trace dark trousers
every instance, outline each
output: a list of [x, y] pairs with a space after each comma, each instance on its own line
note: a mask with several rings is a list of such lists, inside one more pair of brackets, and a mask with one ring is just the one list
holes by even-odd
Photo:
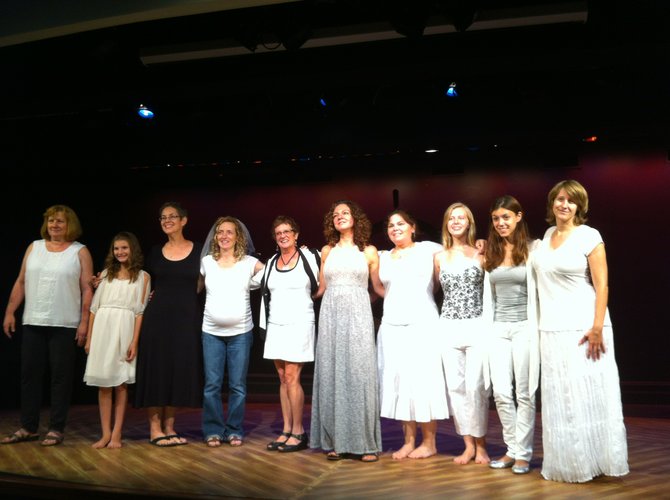
[[75, 339], [76, 329], [72, 328], [23, 325], [21, 364], [21, 424], [23, 428], [32, 433], [38, 431], [45, 371], [46, 367], [50, 367], [51, 401], [49, 430], [64, 431], [71, 398], [75, 356]]

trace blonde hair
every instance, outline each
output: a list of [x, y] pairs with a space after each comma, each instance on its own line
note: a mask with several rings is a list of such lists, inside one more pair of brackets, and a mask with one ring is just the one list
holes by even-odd
[[221, 253], [220, 248], [216, 237], [216, 233], [221, 225], [226, 222], [231, 223], [234, 225], [236, 233], [236, 238], [233, 253], [236, 261], [240, 261], [245, 256], [247, 252], [248, 245], [245, 231], [242, 228], [241, 222], [237, 218], [230, 216], [224, 216], [218, 218], [214, 224], [215, 230], [210, 246], [210, 252], [215, 260], [219, 260]]
[[469, 223], [467, 237], [467, 244], [473, 247], [475, 244], [476, 228], [474, 217], [468, 206], [461, 202], [457, 202], [450, 205], [446, 210], [443, 217], [442, 230], [442, 243], [445, 249], [450, 249], [453, 245], [453, 238], [448, 229], [448, 223], [452, 213], [457, 208], [462, 208], [465, 212]]

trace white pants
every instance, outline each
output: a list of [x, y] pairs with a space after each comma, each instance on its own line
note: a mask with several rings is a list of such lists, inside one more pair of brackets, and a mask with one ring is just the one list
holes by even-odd
[[[530, 461], [532, 456], [535, 418], [535, 393], [529, 394], [529, 380], [530, 336], [526, 321], [518, 322], [494, 322], [494, 335], [491, 341], [489, 361], [492, 387], [498, 414], [502, 425], [503, 439], [507, 447], [507, 456], [521, 460]], [[514, 394], [516, 394], [516, 405]]]
[[482, 347], [481, 346], [481, 322], [479, 318], [471, 320], [443, 320], [445, 330], [444, 334], [445, 340], [443, 351], [443, 362], [449, 399], [449, 410], [454, 419], [456, 432], [461, 436], [469, 435], [475, 437], [482, 437], [486, 435], [488, 420], [489, 391], [484, 388]]

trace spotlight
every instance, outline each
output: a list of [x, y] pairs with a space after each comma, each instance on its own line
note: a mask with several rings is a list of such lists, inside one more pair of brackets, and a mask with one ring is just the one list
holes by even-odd
[[137, 112], [140, 117], [144, 119], [152, 119], [154, 116], [154, 112], [144, 105], [140, 103], [140, 105]]
[[452, 82], [449, 86], [445, 93], [446, 96], [449, 97], [453, 98], [454, 97], [458, 97], [458, 93], [456, 87], [456, 83]]

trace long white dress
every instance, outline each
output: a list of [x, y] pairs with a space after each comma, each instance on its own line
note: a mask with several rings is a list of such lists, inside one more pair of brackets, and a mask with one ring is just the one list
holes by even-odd
[[90, 310], [95, 315], [93, 325], [91, 342], [84, 377], [87, 386], [114, 387], [124, 384], [135, 384], [136, 358], [130, 362], [126, 361], [127, 352], [133, 337], [136, 316], [142, 315], [148, 301], [148, 293], [143, 297], [145, 282], [150, 276], [142, 270], [136, 281], [113, 279], [110, 283], [105, 273], [94, 295]]
[[626, 433], [623, 420], [618, 371], [614, 354], [613, 334], [609, 313], [606, 313], [603, 330], [603, 339], [606, 351], [597, 362], [586, 357], [586, 345], [579, 346], [578, 342], [592, 326], [595, 312], [595, 290], [592, 284], [588, 264], [588, 255], [603, 241], [598, 231], [585, 224], [575, 228], [568, 238], [556, 249], [551, 249], [550, 242], [555, 226], [548, 229], [540, 246], [531, 257], [536, 271], [540, 309], [542, 421], [544, 458], [541, 472], [545, 479], [568, 482], [586, 482], [599, 475], [619, 476], [628, 474]]
[[442, 364], [439, 331], [439, 316], [433, 293], [433, 255], [442, 249], [441, 245], [431, 242], [419, 242], [403, 253], [401, 258], [393, 258], [391, 252], [382, 252], [380, 256], [379, 276], [385, 288], [384, 311], [378, 335], [378, 360], [382, 417], [405, 421], [425, 422], [449, 418], [449, 413]]

